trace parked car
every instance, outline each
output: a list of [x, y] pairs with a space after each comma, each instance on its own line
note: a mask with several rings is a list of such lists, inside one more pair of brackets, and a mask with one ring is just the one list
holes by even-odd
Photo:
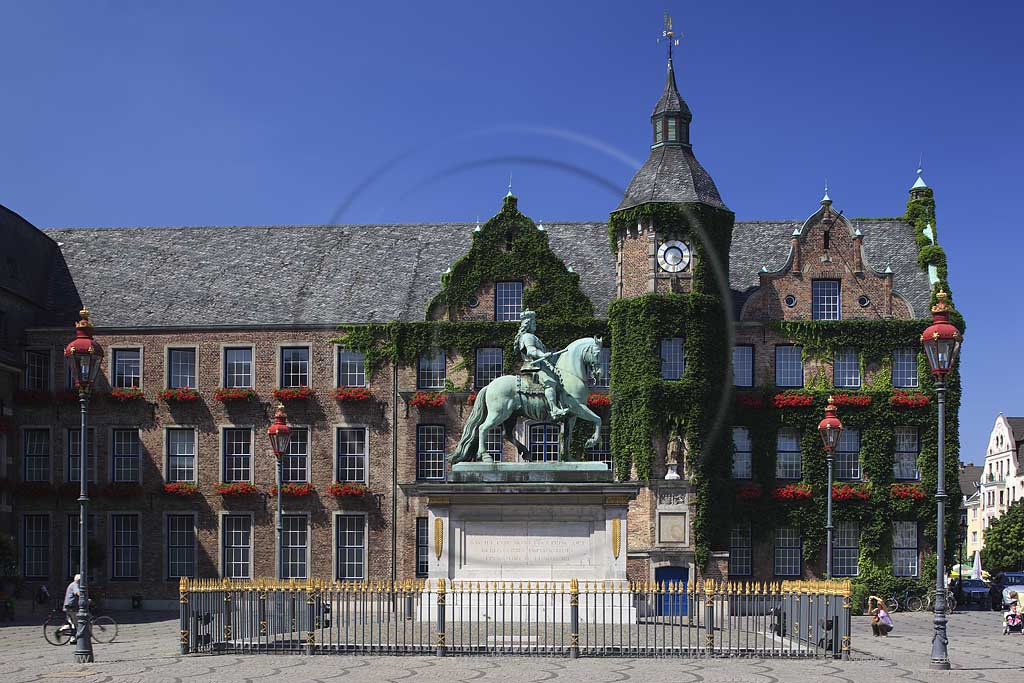
[[[1024, 572], [1001, 572], [994, 577], [993, 582], [1001, 591], [1003, 607], [1008, 609], [1011, 602], [1010, 592], [1015, 592], [1024, 599]], [[1019, 606], [1024, 606], [1019, 599], [1018, 601]]]
[[964, 579], [961, 585], [961, 589], [965, 603], [986, 603], [989, 599], [989, 587], [982, 579]]

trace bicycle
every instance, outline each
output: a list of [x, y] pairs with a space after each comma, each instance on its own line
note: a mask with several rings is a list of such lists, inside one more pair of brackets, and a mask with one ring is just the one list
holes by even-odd
[[[946, 599], [947, 613], [951, 613], [955, 611], [957, 604], [955, 597], [954, 592], [947, 589], [946, 592]], [[924, 599], [924, 608], [926, 611], [932, 609], [934, 602], [934, 592], [929, 592]]]
[[886, 599], [886, 605], [890, 612], [894, 613], [899, 611], [901, 607], [906, 611], [920, 611], [924, 606], [924, 599], [911, 593], [908, 588], [902, 592]]
[[[43, 624], [44, 637], [49, 644], [56, 646], [61, 646], [71, 642], [76, 632], [75, 626], [62, 608], [54, 608], [47, 617]], [[90, 623], [92, 639], [99, 643], [106, 644], [113, 642], [118, 633], [118, 625], [110, 616], [94, 616], [90, 615]]]

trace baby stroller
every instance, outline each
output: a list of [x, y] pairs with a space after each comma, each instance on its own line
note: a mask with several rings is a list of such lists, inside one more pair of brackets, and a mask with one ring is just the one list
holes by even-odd
[[1011, 611], [1004, 614], [1004, 626], [1003, 635], [1007, 635], [1011, 633], [1015, 633], [1019, 634], [1024, 633], [1024, 620], [1022, 617], [1021, 613]]

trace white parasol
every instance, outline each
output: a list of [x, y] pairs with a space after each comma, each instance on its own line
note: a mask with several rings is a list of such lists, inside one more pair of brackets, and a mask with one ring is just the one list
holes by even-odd
[[982, 579], [982, 574], [981, 559], [980, 550], [976, 550], [974, 558], [971, 579]]

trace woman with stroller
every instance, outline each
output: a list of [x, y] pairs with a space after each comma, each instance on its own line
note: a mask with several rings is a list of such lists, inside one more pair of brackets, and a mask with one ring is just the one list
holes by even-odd
[[872, 631], [874, 636], [887, 636], [892, 630], [894, 626], [891, 617], [886, 608], [884, 600], [875, 596], [869, 596], [869, 612], [872, 616]]

